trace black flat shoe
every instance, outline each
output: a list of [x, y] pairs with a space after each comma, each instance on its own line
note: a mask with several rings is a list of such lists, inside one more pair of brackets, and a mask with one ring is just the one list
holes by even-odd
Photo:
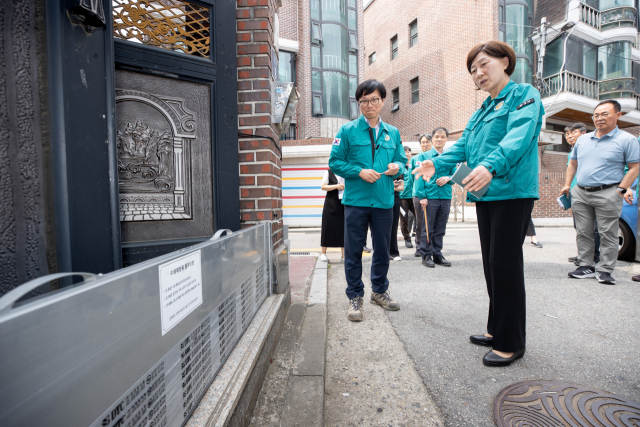
[[434, 257], [433, 259], [434, 263], [442, 266], [449, 267], [451, 266], [451, 262], [450, 262], [443, 257]]
[[421, 253], [419, 249], [417, 249], [414, 254], [414, 257], [421, 257]]
[[422, 265], [429, 268], [435, 268], [435, 265], [431, 257], [428, 256], [422, 260]]
[[487, 337], [483, 335], [473, 335], [471, 336], [470, 337], [470, 341], [475, 344], [477, 345], [486, 346], [492, 346], [493, 341], [493, 337]]
[[523, 349], [517, 352], [516, 352], [509, 358], [504, 358], [496, 354], [492, 350], [485, 354], [483, 358], [483, 364], [487, 366], [494, 367], [499, 367], [506, 366], [510, 365], [514, 361], [523, 357], [525, 353], [525, 349]]

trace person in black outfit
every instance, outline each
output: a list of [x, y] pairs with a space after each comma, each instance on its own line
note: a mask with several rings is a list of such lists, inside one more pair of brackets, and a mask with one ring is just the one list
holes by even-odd
[[344, 189], [344, 184], [329, 168], [323, 178], [321, 189], [327, 192], [324, 204], [322, 217], [321, 240], [322, 253], [320, 257], [321, 261], [327, 261], [326, 252], [328, 247], [338, 247], [342, 249], [342, 259], [344, 259], [344, 207], [341, 202], [341, 193]]
[[401, 261], [402, 259], [399, 252], [398, 245], [397, 237], [400, 214], [401, 200], [399, 196], [400, 192], [404, 189], [404, 181], [402, 177], [398, 179], [394, 180], [394, 197], [393, 216], [391, 237], [390, 246], [390, 260], [397, 261]]
[[537, 238], [535, 228], [532, 220], [530, 218], [530, 220], [526, 234], [526, 236], [531, 237], [531, 245], [537, 248], [543, 248], [543, 247], [537, 240]]

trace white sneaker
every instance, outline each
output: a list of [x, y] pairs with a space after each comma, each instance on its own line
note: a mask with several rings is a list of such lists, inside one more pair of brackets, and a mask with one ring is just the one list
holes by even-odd
[[393, 258], [393, 261], [399, 262], [397, 261], [402, 261], [402, 258], [400, 256], [396, 256], [398, 257]]
[[326, 254], [321, 254], [319, 258], [319, 260], [324, 262], [328, 262], [328, 258], [327, 258]]

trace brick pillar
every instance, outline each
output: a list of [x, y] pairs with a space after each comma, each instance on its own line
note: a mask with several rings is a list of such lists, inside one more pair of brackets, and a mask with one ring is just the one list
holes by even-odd
[[282, 208], [281, 151], [279, 137], [275, 125], [271, 125], [271, 92], [272, 84], [271, 55], [273, 43], [273, 24], [279, 5], [275, 0], [237, 0], [237, 55], [239, 132], [272, 137], [277, 143], [267, 139], [239, 139], [240, 197], [241, 227], [245, 228], [262, 221], [273, 221], [273, 247], [277, 248], [282, 242]]

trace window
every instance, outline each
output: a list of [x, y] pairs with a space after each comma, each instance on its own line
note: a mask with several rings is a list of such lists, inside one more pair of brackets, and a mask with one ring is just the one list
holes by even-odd
[[312, 43], [320, 43], [322, 39], [321, 35], [320, 26], [320, 25], [316, 23], [312, 23]]
[[316, 115], [322, 115], [323, 113], [322, 104], [322, 100], [320, 95], [313, 95], [313, 114]]
[[296, 124], [290, 124], [288, 129], [287, 132], [280, 135], [280, 139], [281, 141], [286, 140], [295, 140], [296, 138]]
[[570, 38], [565, 42], [567, 43], [566, 50], [567, 54], [566, 65], [566, 70], [595, 80], [597, 77], [596, 68], [597, 70], [597, 48], [574, 38]]
[[358, 81], [358, 26], [357, 0], [310, 0], [311, 46], [311, 108], [313, 115], [318, 115], [348, 118], [353, 116], [351, 101], [355, 101], [354, 96]]
[[350, 118], [353, 120], [359, 118], [358, 105], [357, 101], [353, 100], [351, 100], [350, 103]]
[[292, 82], [296, 83], [295, 61], [295, 54], [291, 52], [283, 51], [281, 50], [279, 54], [279, 68], [278, 66], [279, 75], [278, 81], [283, 82]]
[[597, 73], [599, 81], [623, 77], [631, 77], [631, 46], [630, 42], [615, 42], [610, 44], [598, 47], [598, 56]]
[[529, 64], [529, 61], [525, 58], [516, 58], [516, 65], [513, 73], [511, 79], [515, 82], [531, 84], [532, 82], [532, 78], [533, 74]]
[[530, 65], [533, 60], [533, 48], [532, 43], [529, 38], [531, 36], [532, 4], [532, 0], [498, 0], [500, 18], [504, 12], [504, 21], [499, 18], [499, 28], [500, 38], [510, 45], [515, 51], [517, 60], [516, 64], [516, 72], [512, 75], [512, 79], [517, 83], [530, 83], [532, 80], [532, 70]]
[[559, 73], [562, 65], [563, 53], [563, 38], [558, 38], [553, 41], [547, 45], [546, 54], [544, 60], [543, 77], [548, 77]]
[[418, 40], [418, 30], [417, 19], [410, 24], [410, 42], [409, 47], [411, 47], [417, 44]]
[[400, 110], [399, 109], [399, 88], [395, 88], [397, 89], [392, 90], [392, 108], [391, 110], [392, 112]]
[[348, 28], [351, 29], [356, 29], [356, 10], [350, 9], [348, 11]]
[[348, 47], [347, 30], [341, 26], [333, 24], [322, 24], [323, 36], [322, 48], [323, 56], [323, 68], [338, 69], [348, 73]]
[[322, 94], [323, 102], [323, 114], [328, 116], [349, 117], [348, 113], [349, 105], [349, 80], [346, 74], [336, 71], [323, 71], [323, 90]]
[[392, 38], [391, 39], [391, 60], [397, 58], [398, 54], [398, 40], [397, 35]]
[[352, 52], [356, 52], [358, 49], [357, 39], [355, 33], [351, 32], [349, 34], [349, 50]]
[[369, 56], [369, 65], [370, 65], [376, 61], [376, 53], [374, 52], [370, 55]]
[[419, 80], [417, 76], [415, 79], [411, 80], [411, 99], [412, 104], [419, 102]]

